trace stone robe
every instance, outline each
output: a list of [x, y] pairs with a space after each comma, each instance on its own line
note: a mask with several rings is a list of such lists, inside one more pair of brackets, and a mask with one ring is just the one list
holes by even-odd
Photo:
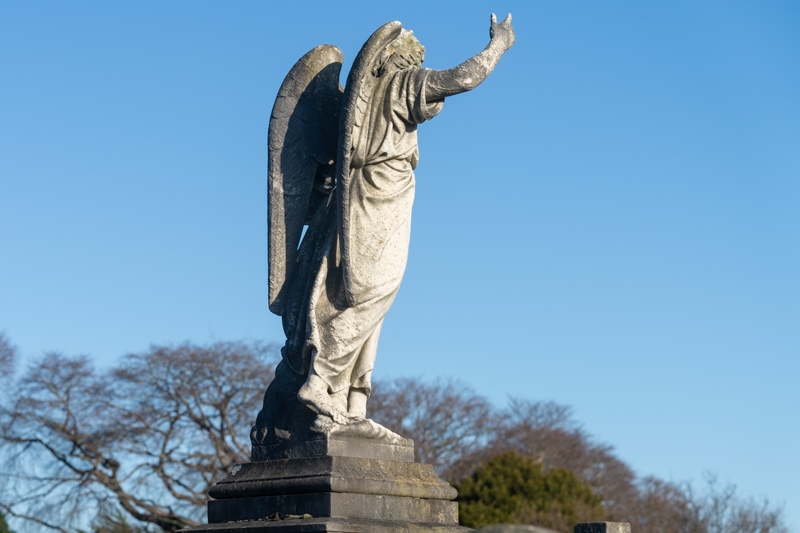
[[282, 323], [288, 340], [282, 351], [284, 362], [297, 374], [306, 375], [311, 367], [327, 383], [332, 394], [345, 393], [352, 388], [364, 389], [368, 394], [382, 322], [397, 293], [406, 265], [410, 234], [410, 221], [415, 188], [414, 169], [418, 163], [417, 125], [436, 116], [444, 102], [426, 103], [424, 94], [429, 70], [410, 69], [385, 73], [378, 80], [357, 136], [352, 154], [349, 220], [352, 246], [349, 284], [354, 296], [348, 301], [345, 295], [336, 198], [321, 204], [313, 216], [299, 249], [297, 261], [289, 286], [289, 296]]

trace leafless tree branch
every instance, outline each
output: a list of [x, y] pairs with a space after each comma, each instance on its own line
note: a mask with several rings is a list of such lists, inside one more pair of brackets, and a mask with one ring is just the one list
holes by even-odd
[[0, 439], [4, 444], [2, 454], [4, 464], [0, 478], [15, 479], [13, 494], [5, 499], [10, 516], [37, 518], [28, 522], [44, 527], [57, 522], [47, 516], [76, 517], [112, 498], [115, 506], [137, 520], [154, 524], [166, 531], [175, 531], [185, 526], [197, 524], [204, 511], [208, 489], [226, 474], [232, 463], [248, 461], [250, 422], [239, 423], [255, 416], [274, 368], [271, 349], [260, 345], [237, 343], [219, 343], [209, 346], [155, 346], [143, 353], [129, 355], [108, 372], [96, 372], [87, 358], [48, 353], [29, 367], [0, 406]]

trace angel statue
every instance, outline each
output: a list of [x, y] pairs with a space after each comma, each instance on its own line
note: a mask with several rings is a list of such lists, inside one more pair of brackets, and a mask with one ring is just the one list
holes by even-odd
[[418, 163], [417, 125], [438, 115], [447, 97], [474, 89], [492, 72], [501, 57], [515, 41], [510, 14], [501, 24], [491, 15], [490, 42], [484, 50], [450, 70], [422, 69], [425, 47], [396, 20], [383, 25], [367, 40], [356, 58], [343, 91], [339, 83], [343, 53], [333, 45], [320, 45], [304, 55], [288, 73], [279, 91], [270, 120], [268, 140], [269, 262], [269, 309], [282, 318], [286, 339], [276, 374], [265, 395], [264, 404], [252, 433], [254, 459], [285, 442], [308, 438], [310, 433], [342, 433], [377, 438], [400, 438], [365, 417], [380, 329], [398, 290], [406, 266], [415, 183], [414, 170]]

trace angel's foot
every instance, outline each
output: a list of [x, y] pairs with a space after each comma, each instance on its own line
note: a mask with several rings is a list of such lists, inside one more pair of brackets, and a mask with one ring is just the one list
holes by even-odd
[[366, 407], [368, 396], [367, 389], [356, 388], [349, 391], [348, 400], [348, 416], [352, 419], [361, 420], [366, 418]]
[[333, 400], [329, 394], [327, 384], [319, 377], [312, 374], [304, 385], [300, 389], [297, 394], [297, 399], [317, 413], [331, 417], [338, 424], [348, 424], [348, 417]]

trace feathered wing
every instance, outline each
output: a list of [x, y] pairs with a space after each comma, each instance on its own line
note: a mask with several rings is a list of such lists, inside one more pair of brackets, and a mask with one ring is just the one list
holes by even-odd
[[322, 44], [305, 54], [288, 73], [279, 91], [270, 117], [268, 141], [268, 236], [269, 280], [269, 309], [280, 316], [285, 310], [286, 287], [296, 260], [297, 252], [306, 219], [315, 179], [321, 166], [334, 164], [337, 152], [339, 117], [343, 94], [339, 81], [343, 57], [338, 47]]
[[353, 64], [348, 76], [339, 126], [339, 141], [336, 162], [336, 188], [343, 273], [347, 298], [353, 304], [356, 300], [351, 282], [353, 242], [357, 236], [351, 235], [350, 221], [351, 217], [350, 191], [351, 187], [351, 169], [364, 166], [364, 143], [360, 139], [365, 132], [369, 104], [378, 79], [372, 74], [380, 54], [390, 43], [400, 35], [402, 28], [400, 21], [392, 21], [385, 24], [375, 31], [362, 47]]

